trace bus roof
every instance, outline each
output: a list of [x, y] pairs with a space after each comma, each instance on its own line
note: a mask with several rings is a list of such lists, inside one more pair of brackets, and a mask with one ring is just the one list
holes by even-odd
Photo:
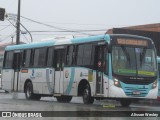
[[98, 41], [105, 40], [106, 42], [107, 44], [107, 42], [110, 43], [110, 37], [116, 36], [123, 37], [121, 36], [126, 37], [124, 36], [129, 37], [136, 37], [138, 38], [151, 40], [151, 39], [144, 37], [135, 35], [121, 34], [110, 34], [112, 35], [107, 34], [103, 34], [103, 35], [92, 36], [79, 38], [75, 38], [63, 39], [65, 38], [61, 39], [54, 39], [54, 38], [46, 40], [47, 41], [35, 42], [28, 44], [27, 44], [11, 45], [6, 47], [5, 50], [5, 51], [16, 50], [26, 49], [35, 48], [44, 47], [58, 45], [74, 44], [80, 43], [84, 43]]
[[107, 34], [103, 34], [105, 35], [92, 36], [80, 38], [64, 39], [57, 39], [59, 40], [55, 39], [50, 39], [47, 41], [35, 42], [28, 44], [27, 44], [11, 45], [6, 47], [5, 49], [6, 51], [15, 50], [25, 49], [34, 48], [44, 47], [58, 45], [73, 44], [80, 43], [84, 43], [97, 41], [106, 40], [104, 41], [109, 42], [109, 35]]

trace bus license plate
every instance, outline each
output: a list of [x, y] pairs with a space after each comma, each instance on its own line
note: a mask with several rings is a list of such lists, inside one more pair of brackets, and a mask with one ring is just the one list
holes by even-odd
[[140, 91], [133, 91], [134, 96], [135, 95], [137, 95], [141, 94]]

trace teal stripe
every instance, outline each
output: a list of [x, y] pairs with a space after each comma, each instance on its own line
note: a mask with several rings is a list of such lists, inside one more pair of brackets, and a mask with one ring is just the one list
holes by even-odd
[[4, 49], [7, 51], [14, 50], [26, 49], [33, 48], [45, 47], [49, 46], [53, 46], [55, 44], [55, 40], [51, 41], [39, 42], [34, 42], [29, 44], [25, 44], [13, 45], [8, 46]]
[[112, 79], [112, 65], [111, 58], [111, 54], [109, 54], [109, 79]]

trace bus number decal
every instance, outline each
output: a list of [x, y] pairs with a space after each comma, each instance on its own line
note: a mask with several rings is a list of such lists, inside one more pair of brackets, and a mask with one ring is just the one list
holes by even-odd
[[24, 73], [28, 73], [28, 69], [22, 69], [21, 72]]

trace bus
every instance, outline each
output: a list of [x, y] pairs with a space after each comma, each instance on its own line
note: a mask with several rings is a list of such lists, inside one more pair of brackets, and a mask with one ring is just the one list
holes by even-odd
[[111, 99], [119, 101], [122, 106], [129, 106], [133, 100], [148, 99], [157, 99], [158, 91], [158, 72], [156, 52], [155, 47], [153, 41], [149, 38], [144, 37], [140, 36], [123, 34], [105, 34], [103, 35], [91, 36], [79, 38], [61, 39], [51, 39], [47, 41], [44, 41], [27, 44], [15, 45], [5, 47], [5, 52], [2, 73], [2, 88], [9, 92], [21, 92], [25, 93], [26, 99], [40, 100], [42, 96], [43, 97], [48, 96], [55, 96], [58, 102], [70, 102], [72, 99], [72, 97], [81, 96], [84, 104], [92, 104], [96, 98], [96, 100], [107, 99]]
[[[160, 101], [160, 79], [159, 77], [158, 86], [158, 93], [157, 100]], [[159, 75], [160, 77], [160, 57], [158, 55], [157, 57], [158, 67]]]

